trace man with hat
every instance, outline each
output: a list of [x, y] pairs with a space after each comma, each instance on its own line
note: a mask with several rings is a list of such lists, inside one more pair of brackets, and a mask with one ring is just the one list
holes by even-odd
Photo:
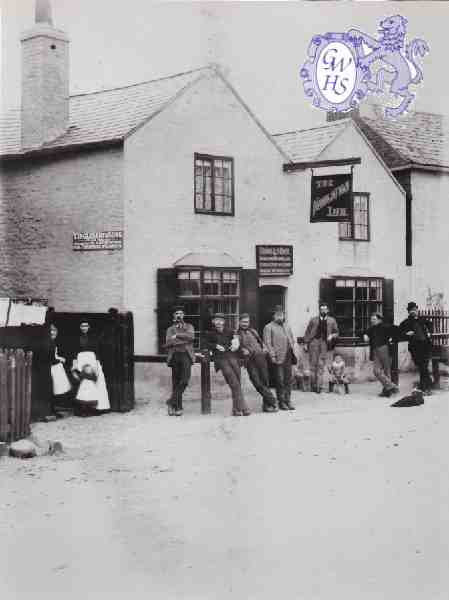
[[193, 347], [194, 337], [194, 329], [192, 325], [184, 321], [184, 308], [176, 305], [173, 309], [173, 324], [167, 329], [165, 346], [168, 350], [167, 363], [172, 370], [172, 394], [168, 402], [168, 413], [171, 417], [172, 415], [181, 416], [183, 412], [182, 397], [185, 390], [190, 380], [192, 364], [196, 361]]
[[418, 305], [414, 302], [409, 302], [407, 306], [408, 318], [401, 322], [399, 329], [402, 340], [408, 340], [408, 347], [413, 360], [419, 372], [420, 378], [419, 388], [426, 395], [431, 395], [432, 381], [429, 373], [428, 366], [431, 355], [432, 341], [432, 323], [426, 319], [418, 315]]
[[339, 334], [339, 330], [336, 320], [332, 317], [328, 315], [329, 311], [328, 306], [325, 302], [320, 302], [319, 309], [319, 315], [311, 318], [307, 327], [304, 338], [310, 356], [311, 378], [312, 389], [317, 393], [321, 393], [323, 384], [323, 375], [326, 364], [329, 358], [328, 353], [332, 351], [334, 347]]
[[231, 391], [233, 405], [232, 412], [233, 416], [248, 416], [251, 414], [244, 397], [241, 385], [241, 368], [238, 355], [239, 345], [240, 347], [239, 339], [233, 331], [225, 327], [225, 317], [223, 313], [215, 313], [212, 321], [213, 329], [207, 333], [206, 337], [207, 347], [212, 354], [214, 362], [215, 371], [221, 371], [225, 380]]
[[240, 342], [240, 351], [244, 359], [244, 363], [251, 381], [255, 388], [263, 398], [263, 412], [277, 412], [276, 400], [270, 389], [269, 384], [268, 366], [266, 357], [267, 349], [257, 331], [250, 327], [250, 317], [248, 313], [242, 313], [239, 318], [239, 327], [237, 332]]
[[290, 399], [291, 395], [292, 379], [292, 365], [296, 364], [297, 360], [294, 351], [295, 343], [292, 331], [285, 319], [285, 314], [282, 306], [278, 305], [273, 308], [273, 320], [265, 326], [263, 333], [263, 340], [275, 370], [276, 392], [278, 404], [280, 410], [295, 410]]

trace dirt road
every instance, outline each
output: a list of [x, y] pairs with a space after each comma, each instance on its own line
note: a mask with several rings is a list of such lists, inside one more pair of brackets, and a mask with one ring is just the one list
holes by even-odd
[[[65, 454], [28, 460], [0, 459], [0, 597], [4, 600], [114, 600], [118, 599], [191, 600], [255, 600], [273, 598], [288, 600], [447, 600], [449, 587], [449, 440], [449, 393], [437, 393], [419, 408], [391, 409], [388, 400], [377, 398], [376, 384], [355, 387], [350, 397], [295, 393], [296, 412], [230, 417], [230, 400], [215, 399], [211, 416], [200, 416], [198, 402], [187, 401], [184, 418], [168, 418], [160, 398], [138, 403], [135, 412], [83, 419], [72, 417], [55, 423], [34, 425], [33, 432], [41, 438], [62, 441]], [[261, 411], [255, 394], [249, 399], [254, 410]]]

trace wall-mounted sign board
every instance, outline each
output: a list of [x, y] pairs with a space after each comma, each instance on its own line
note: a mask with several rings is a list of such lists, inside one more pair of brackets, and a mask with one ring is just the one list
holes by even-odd
[[113, 250], [123, 250], [123, 231], [117, 231], [91, 232], [73, 232], [73, 250], [78, 251]]

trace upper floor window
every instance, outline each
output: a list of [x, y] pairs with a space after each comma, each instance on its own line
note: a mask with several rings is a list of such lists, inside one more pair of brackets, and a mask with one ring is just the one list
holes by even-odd
[[366, 241], [370, 241], [369, 197], [369, 194], [367, 193], [353, 192], [353, 214], [352, 221], [339, 223], [339, 236], [340, 240]]
[[228, 157], [217, 157], [195, 153], [195, 165], [194, 169], [195, 175], [195, 212], [220, 215], [234, 215], [234, 180], [233, 159]]

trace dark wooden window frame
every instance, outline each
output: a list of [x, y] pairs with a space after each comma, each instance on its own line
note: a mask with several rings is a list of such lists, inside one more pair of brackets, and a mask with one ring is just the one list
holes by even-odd
[[[194, 153], [194, 210], [196, 214], [204, 214], [222, 216], [235, 216], [235, 195], [234, 162], [233, 157], [225, 156], [218, 156], [198, 153]], [[229, 161], [231, 168], [231, 211], [227, 212], [219, 211], [215, 211], [215, 190], [214, 161], [223, 160]], [[212, 165], [211, 174], [211, 210], [197, 208], [196, 203], [197, 190], [196, 187], [196, 174], [195, 172], [197, 160], [202, 160], [211, 161]]]
[[[199, 303], [199, 315], [200, 323], [206, 316], [206, 311], [207, 303], [219, 300], [237, 300], [237, 310], [235, 314], [238, 315], [240, 308], [239, 304], [242, 296], [242, 267], [207, 267], [197, 266], [187, 267], [182, 267], [176, 268], [176, 277], [177, 281], [176, 300], [181, 305], [191, 300]], [[237, 274], [237, 278], [238, 294], [225, 295], [221, 293], [217, 295], [207, 294], [203, 294], [204, 284], [204, 275], [205, 271], [232, 272]], [[181, 295], [179, 292], [178, 273], [185, 272], [191, 272], [195, 271], [200, 273], [200, 295]], [[194, 332], [200, 336], [200, 343], [198, 347], [202, 347], [201, 333], [205, 333], [203, 329]], [[221, 285], [223, 281], [221, 277]]]
[[[332, 278], [336, 281], [339, 280], [369, 281], [380, 281], [381, 283], [382, 296], [380, 301], [368, 301], [366, 302], [374, 304], [376, 303], [381, 305], [381, 309], [380, 311], [383, 315], [384, 311], [384, 293], [385, 277], [367, 277], [359, 276], [355, 277], [345, 276], [337, 276]], [[339, 336], [339, 345], [355, 345], [366, 346], [369, 345], [360, 338], [356, 336]], [[336, 308], [337, 302], [334, 294], [334, 309]], [[357, 299], [352, 302], [353, 305], [357, 304]]]
[[[358, 242], [371, 242], [370, 221], [370, 192], [354, 192], [352, 200], [353, 204], [352, 208], [351, 231], [351, 236], [343, 237], [340, 232], [340, 226], [339, 229], [339, 241]], [[367, 238], [358, 238], [354, 237], [355, 228], [354, 221], [354, 197], [361, 196], [367, 199]]]

